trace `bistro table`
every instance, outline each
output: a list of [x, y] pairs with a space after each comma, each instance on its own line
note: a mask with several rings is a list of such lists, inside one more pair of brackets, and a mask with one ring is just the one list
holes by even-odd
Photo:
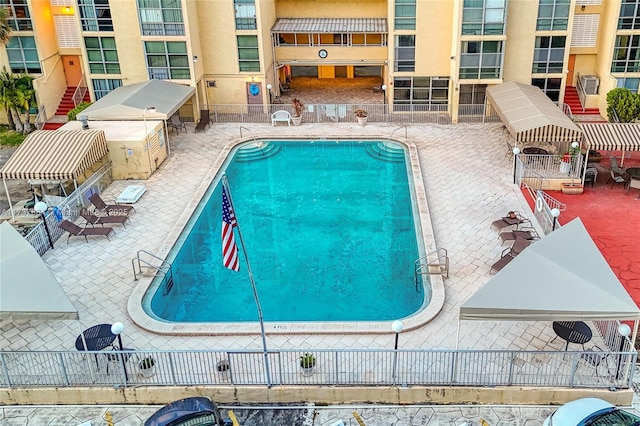
[[117, 336], [111, 332], [111, 328], [112, 324], [98, 324], [83, 331], [83, 333], [77, 337], [75, 344], [76, 349], [82, 351], [86, 350], [89, 351], [99, 351], [112, 345]]
[[628, 168], [624, 171], [633, 179], [635, 179], [640, 180], [640, 167], [634, 167], [632, 168]]
[[565, 352], [568, 348], [568, 344], [571, 343], [584, 344], [590, 341], [592, 337], [592, 331], [586, 323], [582, 321], [554, 321], [552, 326], [556, 335], [566, 341]]

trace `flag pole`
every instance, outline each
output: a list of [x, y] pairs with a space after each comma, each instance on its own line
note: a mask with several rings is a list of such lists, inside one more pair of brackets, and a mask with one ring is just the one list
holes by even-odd
[[[253, 275], [251, 269], [247, 253], [237, 217], [236, 215], [236, 225], [237, 231], [247, 267], [248, 274], [252, 289], [257, 309], [261, 333], [264, 360], [266, 371], [266, 378], [268, 389], [272, 386], [270, 375], [270, 371], [265, 331], [264, 326], [263, 315], [259, 298]], [[235, 210], [233, 201], [229, 187], [226, 175], [222, 175], [222, 183], [235, 215]]]

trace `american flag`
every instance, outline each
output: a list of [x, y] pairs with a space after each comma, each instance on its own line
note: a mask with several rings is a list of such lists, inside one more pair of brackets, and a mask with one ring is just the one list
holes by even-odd
[[222, 241], [223, 263], [225, 267], [234, 271], [239, 271], [238, 250], [235, 240], [234, 229], [237, 225], [236, 218], [231, 204], [227, 195], [225, 186], [223, 184], [222, 207]]

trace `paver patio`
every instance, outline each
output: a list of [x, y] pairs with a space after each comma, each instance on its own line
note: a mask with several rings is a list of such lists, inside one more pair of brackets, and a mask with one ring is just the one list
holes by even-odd
[[[96, 324], [120, 321], [125, 324], [123, 338], [125, 346], [141, 349], [195, 349], [262, 348], [260, 336], [165, 336], [153, 334], [139, 328], [130, 321], [127, 314], [128, 297], [135, 284], [131, 268], [131, 260], [139, 249], [153, 253], [168, 245], [167, 237], [181, 217], [191, 214], [184, 207], [193, 201], [194, 190], [211, 174], [211, 166], [225, 145], [240, 139], [240, 124], [215, 124], [205, 132], [193, 133], [193, 126], [171, 139], [172, 155], [149, 180], [142, 182], [147, 188], [145, 195], [135, 204], [136, 210], [127, 229], [119, 229], [110, 241], [96, 238], [87, 243], [78, 239], [67, 244], [63, 238], [43, 257], [80, 313], [80, 324], [74, 321], [33, 321], [1, 324], [0, 346], [5, 350], [72, 350], [80, 329]], [[512, 182], [512, 159], [504, 156], [505, 141], [509, 136], [500, 124], [459, 124], [455, 125], [412, 125], [407, 128], [408, 139], [418, 148], [437, 246], [449, 250], [451, 277], [445, 281], [446, 298], [443, 310], [432, 322], [414, 331], [403, 332], [400, 338], [400, 348], [455, 348], [458, 308], [463, 301], [490, 279], [489, 266], [499, 257], [502, 250], [496, 231], [489, 227], [491, 222], [509, 210], [531, 213], [521, 192]], [[459, 347], [469, 349], [499, 349], [558, 350], [564, 346], [560, 339], [550, 343], [555, 336], [549, 322], [482, 322], [462, 322]], [[362, 128], [355, 123], [349, 124], [304, 124], [300, 127], [272, 127], [268, 124], [245, 124], [244, 137], [277, 137], [281, 136], [326, 138], [354, 136], [366, 138], [389, 137], [399, 126], [391, 124], [369, 124]], [[267, 322], [267, 344], [269, 348], [391, 348], [394, 337], [390, 328], [388, 335], [271, 335]], [[105, 199], [114, 198], [127, 186], [139, 181], [116, 181], [104, 192]], [[403, 129], [393, 134], [405, 135]], [[259, 292], [260, 279], [255, 277]]]

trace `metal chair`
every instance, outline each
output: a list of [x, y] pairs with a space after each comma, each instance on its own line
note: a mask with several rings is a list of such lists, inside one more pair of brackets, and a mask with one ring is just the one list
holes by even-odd
[[594, 185], [597, 179], [597, 176], [598, 172], [596, 168], [587, 168], [585, 172], [584, 183], [591, 182], [591, 187], [594, 187]]
[[598, 346], [594, 345], [589, 351], [581, 354], [580, 358], [585, 361], [585, 363], [594, 368], [596, 375], [600, 376], [598, 369], [601, 365], [607, 365], [607, 374], [610, 374], [608, 363], [608, 358], [609, 360], [611, 354], [604, 351]]
[[170, 124], [172, 129], [176, 130], [178, 134], [180, 129], [185, 130], [185, 134], [187, 131], [186, 124], [181, 121], [178, 115], [172, 115], [170, 118]]

